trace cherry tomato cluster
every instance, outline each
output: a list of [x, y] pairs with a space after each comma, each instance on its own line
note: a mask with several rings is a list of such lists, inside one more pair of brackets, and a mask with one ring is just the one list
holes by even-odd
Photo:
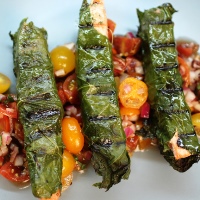
[[5, 178], [14, 182], [25, 182], [29, 181], [29, 173], [28, 171], [26, 157], [24, 149], [24, 137], [23, 130], [22, 126], [18, 120], [18, 116], [17, 107], [15, 99], [15, 97], [10, 95], [2, 95], [0, 101], [0, 174], [5, 177]]
[[63, 154], [63, 161], [62, 178], [63, 188], [66, 184], [66, 177], [69, 177], [75, 169], [79, 170], [84, 168], [86, 164], [88, 164], [91, 158], [91, 153], [88, 149], [86, 150], [85, 146], [84, 136], [81, 129], [81, 123], [80, 104], [76, 79], [75, 68], [75, 54], [73, 49], [66, 46], [58, 46], [53, 49], [50, 53], [51, 59], [54, 67], [54, 71], [57, 84], [58, 94], [60, 98], [64, 108], [65, 112], [65, 116], [62, 122], [62, 138], [65, 148]]
[[200, 79], [199, 75], [200, 69], [200, 55], [198, 51], [199, 49], [199, 44], [195, 43], [194, 41], [180, 40], [181, 41], [177, 41], [178, 63], [179, 61], [179, 70], [182, 77], [183, 83], [183, 89], [185, 96], [186, 101], [188, 105], [190, 108], [192, 116], [192, 122], [194, 126], [196, 132], [199, 137], [200, 135], [200, 101], [199, 103], [200, 95], [200, 85], [199, 83]]

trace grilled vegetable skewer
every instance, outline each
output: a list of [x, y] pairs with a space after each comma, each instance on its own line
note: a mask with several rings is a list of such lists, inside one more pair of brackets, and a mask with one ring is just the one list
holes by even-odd
[[103, 177], [102, 183], [93, 184], [100, 188], [104, 188], [108, 190], [111, 186], [121, 181], [121, 179], [127, 179], [130, 171], [130, 159], [126, 150], [126, 138], [121, 123], [115, 82], [113, 72], [111, 53], [111, 46], [107, 37], [107, 21], [103, 1], [99, 0], [93, 1], [89, 5], [87, 0], [83, 0], [82, 6], [80, 10], [80, 14], [79, 29], [77, 45], [77, 66], [76, 70], [78, 86], [81, 99], [81, 103], [83, 123], [83, 132], [87, 137], [93, 154], [92, 161], [93, 166], [96, 172]]
[[143, 11], [137, 11], [140, 23], [138, 35], [142, 38], [142, 48], [145, 76], [145, 81], [148, 86], [149, 96], [148, 95], [152, 110], [151, 115], [153, 123], [151, 129], [158, 139], [160, 151], [173, 168], [181, 172], [183, 172], [190, 168], [192, 164], [198, 161], [200, 149], [197, 137], [192, 124], [190, 110], [186, 103], [182, 89], [182, 81], [178, 66], [176, 46], [175, 42], [173, 29], [174, 25], [172, 21], [172, 16], [175, 11], [171, 4], [164, 4], [161, 6]]
[[28, 23], [23, 19], [18, 30], [14, 35], [10, 35], [13, 41], [14, 71], [17, 79], [17, 83], [16, 85], [17, 89], [18, 103], [19, 117], [24, 129], [25, 139], [25, 146], [28, 163], [33, 194], [39, 198], [50, 198], [52, 194], [61, 189], [62, 155], [63, 147], [61, 133], [61, 122], [63, 115], [63, 110], [62, 105], [58, 96], [53, 73], [53, 67], [49, 56], [47, 44], [47, 35], [46, 30], [35, 27], [32, 22]]

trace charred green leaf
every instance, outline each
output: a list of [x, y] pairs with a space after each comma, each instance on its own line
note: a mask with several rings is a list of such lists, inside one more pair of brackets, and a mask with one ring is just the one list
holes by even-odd
[[[173, 28], [174, 24], [172, 21], [172, 16], [175, 11], [171, 4], [164, 4], [161, 6], [143, 11], [137, 11], [140, 23], [138, 35], [142, 38], [142, 50], [145, 74], [145, 81], [148, 86], [149, 96], [148, 100], [149, 100], [152, 110], [151, 115], [153, 122], [148, 124], [143, 131], [150, 135], [149, 131], [154, 131], [151, 133], [157, 137], [159, 144], [160, 151], [173, 168], [181, 172], [185, 171], [191, 167], [193, 163], [197, 162], [199, 159], [200, 146], [192, 124], [190, 110], [185, 101], [185, 98], [182, 89], [182, 79], [178, 67], [177, 54]], [[181, 158], [177, 158], [175, 151], [178, 155], [183, 149], [187, 156], [181, 156]], [[176, 140], [175, 144], [172, 144], [172, 137]]]
[[63, 115], [63, 110], [62, 105], [58, 96], [53, 73], [53, 67], [50, 60], [47, 44], [47, 35], [46, 30], [35, 27], [32, 22], [28, 23], [23, 19], [18, 30], [15, 34], [11, 36], [13, 42], [14, 70], [16, 75], [19, 117], [24, 129], [25, 139], [25, 146], [29, 169], [33, 194], [39, 198], [50, 198], [52, 194], [61, 189], [62, 155], [63, 147], [61, 133], [61, 122]]
[[121, 120], [119, 110], [118, 101], [113, 71], [111, 52], [111, 45], [107, 37], [99, 33], [93, 26], [89, 6], [86, 0], [84, 0], [80, 12], [79, 31], [77, 45], [77, 66], [76, 71], [79, 90], [82, 102], [81, 102], [83, 122], [83, 130], [85, 135], [87, 135], [92, 152], [93, 152], [92, 161], [93, 166], [96, 172], [103, 177], [102, 183], [93, 184], [100, 188], [104, 188], [108, 190], [113, 184], [117, 184], [122, 179], [127, 179], [130, 171], [130, 159], [126, 150], [126, 138], [121, 124]]

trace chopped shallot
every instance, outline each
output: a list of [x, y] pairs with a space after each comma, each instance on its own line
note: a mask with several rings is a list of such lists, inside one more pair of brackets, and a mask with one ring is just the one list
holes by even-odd
[[2, 145], [4, 146], [9, 145], [12, 139], [10, 133], [6, 132], [2, 132], [2, 136], [1, 134], [2, 140]]
[[135, 132], [135, 126], [132, 124], [131, 126], [127, 126], [124, 130], [126, 135], [126, 137], [128, 137], [134, 134]]
[[14, 162], [14, 161], [16, 157], [19, 152], [19, 146], [18, 148], [15, 144], [13, 147], [13, 150], [10, 155], [11, 155], [10, 160], [10, 162]]
[[17, 155], [15, 158], [14, 162], [14, 166], [23, 166], [24, 162], [24, 159], [22, 155]]

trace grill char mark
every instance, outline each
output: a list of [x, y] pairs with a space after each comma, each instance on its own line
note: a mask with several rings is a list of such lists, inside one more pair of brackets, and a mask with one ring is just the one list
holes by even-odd
[[31, 120], [39, 121], [45, 119], [56, 115], [60, 115], [60, 110], [56, 109], [47, 109], [43, 110], [39, 110], [34, 112], [33, 110], [33, 112], [29, 112], [26, 114], [26, 118], [30, 119]]

